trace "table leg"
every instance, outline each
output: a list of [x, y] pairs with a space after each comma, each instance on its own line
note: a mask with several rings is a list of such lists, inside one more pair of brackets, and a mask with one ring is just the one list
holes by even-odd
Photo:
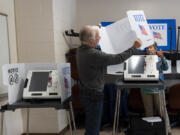
[[72, 129], [70, 117], [70, 110], [65, 111], [67, 112], [67, 117], [70, 129], [70, 135], [72, 135]]
[[164, 94], [159, 92], [161, 91], [158, 92], [159, 98], [159, 108], [160, 112], [159, 112], [161, 116], [163, 114], [162, 110], [163, 112], [162, 107], [162, 105], [165, 105], [163, 104], [162, 103], [161, 99], [162, 101], [161, 96], [161, 94]]
[[115, 109], [114, 116], [113, 129], [112, 135], [115, 135], [115, 133], [116, 121], [117, 109], [118, 95], [118, 90], [116, 90], [116, 98]]
[[1, 112], [1, 135], [3, 135], [3, 124], [4, 116], [4, 112]]
[[26, 135], [29, 135], [29, 116], [30, 118], [29, 114], [30, 110], [31, 109], [27, 108], [27, 117], [26, 130]]
[[119, 120], [120, 106], [121, 95], [121, 91], [118, 87], [117, 89], [119, 92], [118, 91], [119, 97], [118, 95], [118, 100], [117, 113], [117, 120], [116, 133], [118, 134]]
[[[165, 91], [163, 90], [162, 97], [163, 99], [162, 99], [162, 107], [161, 107], [164, 115], [166, 117], [164, 118], [164, 122], [165, 122], [165, 129], [166, 129], [166, 134], [168, 134], [168, 129], [169, 128], [167, 124], [167, 117], [166, 114], [169, 115], [166, 113], [166, 99], [165, 99]], [[163, 107], [163, 108], [162, 107]], [[170, 125], [169, 125], [170, 126]], [[168, 127], [168, 128], [167, 127]]]
[[112, 135], [115, 135], [115, 133], [117, 130], [115, 129], [119, 128], [117, 126], [118, 118], [116, 118], [120, 116], [118, 116], [119, 110], [118, 112], [119, 108], [120, 107], [118, 107], [120, 103], [119, 99], [120, 101], [120, 96], [121, 92], [119, 88], [118, 87], [116, 93], [116, 97], [115, 110], [114, 117], [113, 130]]
[[72, 102], [71, 100], [69, 104], [70, 104], [70, 110], [72, 118], [74, 131], [73, 132], [74, 135], [76, 135], [76, 126], [75, 122], [73, 109]]
[[166, 112], [165, 108], [166, 108], [165, 96], [164, 89], [162, 93], [160, 91], [158, 92], [159, 96], [159, 105], [160, 109], [159, 107], [160, 111], [160, 115], [163, 119], [163, 114], [165, 116], [164, 119], [165, 124], [166, 134], [168, 133], [167, 124], [166, 119], [167, 121], [166, 116]]

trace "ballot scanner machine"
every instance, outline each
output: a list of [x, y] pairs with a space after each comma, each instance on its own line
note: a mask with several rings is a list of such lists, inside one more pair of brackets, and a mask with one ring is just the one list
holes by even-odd
[[134, 55], [132, 56], [124, 62], [124, 81], [158, 81], [159, 79], [158, 61], [158, 56], [156, 55]]
[[28, 72], [24, 87], [23, 96], [24, 99], [50, 99], [61, 98], [61, 87], [59, 83], [58, 82], [58, 74], [57, 70], [30, 70]]

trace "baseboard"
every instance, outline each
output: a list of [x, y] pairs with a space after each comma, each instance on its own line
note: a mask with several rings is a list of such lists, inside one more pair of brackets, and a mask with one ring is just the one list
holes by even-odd
[[[30, 133], [27, 135], [58, 135], [60, 134], [54, 133]], [[24, 134], [20, 134], [22, 135], [26, 135], [26, 133], [22, 133]]]
[[68, 125], [57, 135], [64, 135], [69, 129], [69, 125]]
[[[27, 135], [63, 135], [68, 131], [69, 127], [70, 126], [66, 126], [60, 133], [30, 133]], [[21, 135], [26, 135], [26, 133], [22, 133]]]

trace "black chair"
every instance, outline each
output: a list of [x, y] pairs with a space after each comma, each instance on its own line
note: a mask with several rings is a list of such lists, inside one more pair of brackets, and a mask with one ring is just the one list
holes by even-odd
[[144, 113], [144, 106], [142, 101], [141, 92], [140, 88], [132, 88], [131, 87], [130, 92], [128, 96], [128, 105], [129, 111], [130, 111], [139, 115], [140, 116], [142, 116]]
[[168, 103], [167, 110], [168, 108], [168, 113], [170, 116], [170, 118], [175, 116], [175, 118], [176, 120], [172, 122], [171, 123], [171, 127], [177, 126], [180, 122], [180, 83], [176, 84], [172, 86], [169, 88], [168, 97]]

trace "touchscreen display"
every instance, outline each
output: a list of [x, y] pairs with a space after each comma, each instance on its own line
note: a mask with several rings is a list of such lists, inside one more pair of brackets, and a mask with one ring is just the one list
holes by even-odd
[[49, 72], [33, 72], [32, 75], [30, 84], [29, 89], [29, 91], [34, 92], [42, 91], [46, 91], [48, 82]]
[[143, 74], [144, 72], [145, 61], [145, 57], [143, 56], [132, 56], [128, 61], [128, 73], [131, 74]]

